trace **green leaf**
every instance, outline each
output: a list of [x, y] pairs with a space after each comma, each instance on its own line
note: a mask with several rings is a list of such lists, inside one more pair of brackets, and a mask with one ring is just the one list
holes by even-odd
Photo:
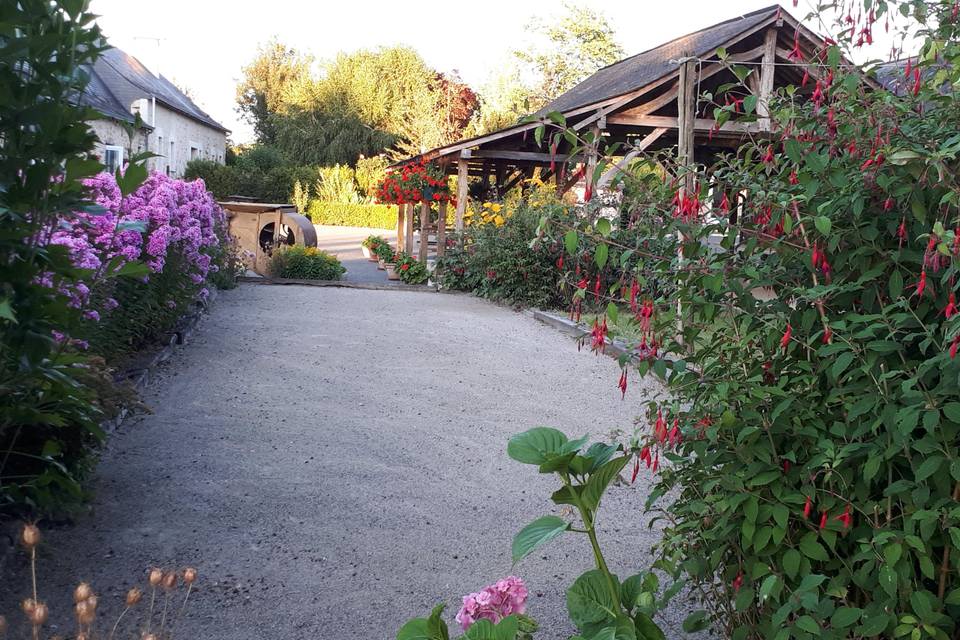
[[898, 581], [896, 573], [891, 567], [884, 565], [879, 572], [879, 583], [882, 589], [891, 597], [895, 597], [897, 593], [897, 585]]
[[409, 621], [402, 626], [398, 632], [396, 638], [398, 640], [435, 640], [431, 637], [428, 625], [428, 620], [425, 618], [416, 618]]
[[892, 301], [899, 299], [903, 291], [904, 285], [903, 277], [899, 270], [895, 270], [890, 276], [889, 281], [889, 290]]
[[745, 97], [743, 101], [744, 112], [748, 115], [753, 113], [757, 107], [758, 97], [754, 93]]
[[936, 473], [940, 468], [944, 461], [944, 457], [937, 455], [928, 458], [920, 465], [916, 472], [916, 481], [918, 482], [922, 481]]
[[644, 574], [636, 574], [625, 580], [621, 586], [621, 603], [625, 609], [629, 612], [637, 605], [637, 601], [643, 590]]
[[799, 545], [800, 551], [806, 556], [814, 560], [824, 561], [828, 560], [828, 554], [822, 545], [818, 542], [814, 533], [808, 533], [801, 541]]
[[943, 407], [943, 413], [947, 419], [956, 424], [960, 424], [960, 403], [956, 402], [948, 402]]
[[840, 376], [854, 360], [855, 354], [848, 351], [841, 354], [834, 363], [830, 370], [833, 377], [839, 379]]
[[755, 592], [753, 588], [749, 587], [742, 587], [737, 593], [734, 603], [737, 611], [744, 611], [753, 604], [755, 597]]
[[2, 300], [0, 300], [0, 318], [16, 323], [16, 316], [10, 303], [9, 299], [5, 298]]
[[563, 454], [563, 448], [569, 439], [559, 430], [547, 427], [537, 427], [513, 436], [508, 442], [507, 451], [509, 457], [519, 462], [528, 464], [541, 465], [551, 458]]
[[798, 575], [802, 558], [801, 554], [795, 549], [790, 549], [784, 553], [782, 562], [784, 571], [789, 577], [793, 578]]
[[612, 323], [617, 324], [619, 320], [619, 310], [614, 302], [609, 302], [606, 308], [606, 314]]
[[595, 228], [597, 232], [604, 237], [609, 237], [611, 233], [611, 223], [609, 219], [605, 218], [599, 218], [595, 224]]
[[821, 215], [816, 217], [814, 221], [816, 229], [824, 236], [829, 236], [832, 228], [832, 224], [831, 220], [827, 217]]
[[785, 150], [788, 157], [793, 163], [800, 164], [802, 161], [802, 154], [800, 146], [796, 139], [790, 137], [785, 143]]
[[128, 262], [124, 264], [110, 275], [112, 276], [136, 278], [141, 278], [150, 274], [149, 266], [145, 263], [137, 261], [132, 262]]
[[442, 613], [446, 604], [439, 604], [434, 608], [429, 617], [427, 627], [431, 638], [437, 640], [449, 640], [449, 632], [447, 624], [442, 618]]
[[812, 634], [819, 635], [821, 632], [821, 628], [812, 617], [808, 615], [800, 616], [793, 625], [802, 630]]
[[615, 620], [620, 607], [618, 602], [614, 601], [613, 596], [610, 591], [604, 573], [598, 570], [591, 570], [580, 576], [567, 591], [567, 606], [570, 619], [578, 628], [582, 628], [586, 625], [600, 623]]
[[537, 548], [559, 536], [570, 528], [569, 523], [557, 516], [550, 516], [542, 517], [527, 525], [514, 537], [512, 545], [512, 563], [517, 563]]
[[146, 180], [148, 174], [146, 166], [142, 163], [132, 163], [127, 165], [124, 171], [117, 169], [115, 178], [123, 196], [129, 195], [138, 189], [142, 183]]
[[860, 608], [844, 607], [839, 607], [831, 617], [831, 625], [835, 628], [844, 628], [852, 625], [859, 621], [863, 612]]
[[704, 630], [709, 627], [709, 620], [706, 611], [701, 609], [696, 611], [685, 618], [682, 624], [683, 630], [687, 633], [695, 633]]
[[637, 612], [634, 618], [637, 640], [665, 640], [665, 635], [659, 626], [646, 614], [642, 612]]
[[632, 456], [622, 456], [609, 461], [590, 475], [583, 492], [582, 497], [585, 505], [589, 510], [594, 510], [598, 507], [603, 494], [610, 483], [619, 473], [630, 460]]
[[571, 255], [575, 254], [577, 250], [579, 242], [579, 236], [576, 230], [571, 229], [564, 234], [564, 243], [567, 253]]
[[598, 268], [603, 269], [607, 262], [609, 249], [608, 245], [604, 244], [599, 244], [596, 248], [594, 255], [594, 259], [596, 264]]

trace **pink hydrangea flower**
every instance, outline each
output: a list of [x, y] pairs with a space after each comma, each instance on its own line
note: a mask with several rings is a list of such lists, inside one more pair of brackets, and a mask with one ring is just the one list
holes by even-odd
[[462, 606], [456, 616], [456, 620], [465, 632], [477, 620], [485, 619], [495, 624], [507, 616], [524, 613], [528, 592], [521, 578], [514, 576], [509, 576], [483, 588], [481, 591], [464, 596]]

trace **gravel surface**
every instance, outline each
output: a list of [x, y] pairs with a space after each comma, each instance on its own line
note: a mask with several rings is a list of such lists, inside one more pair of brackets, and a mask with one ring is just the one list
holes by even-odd
[[[571, 435], [629, 429], [642, 401], [656, 390], [633, 379], [625, 403], [619, 399], [616, 362], [577, 351], [574, 342], [527, 316], [464, 295], [247, 285], [221, 295], [190, 343], [165, 364], [145, 396], [154, 413], [128, 421], [113, 438], [98, 467], [91, 509], [72, 525], [46, 531], [39, 577], [42, 598], [50, 602], [53, 620], [66, 624], [71, 586], [80, 578], [92, 582], [105, 610], [152, 565], [197, 567], [201, 576], [176, 637], [207, 640], [318, 639], [389, 639], [408, 617], [426, 614], [435, 603], [446, 602], [451, 626], [461, 596], [512, 572], [523, 577], [531, 590], [528, 612], [541, 622], [540, 640], [566, 638], [573, 631], [566, 619], [564, 589], [592, 563], [586, 538], [568, 534], [512, 569], [509, 550], [513, 534], [529, 521], [556, 510], [549, 501], [553, 480], [506, 458], [508, 436], [536, 425], [556, 426]], [[642, 473], [636, 485], [613, 487], [600, 512], [601, 541], [611, 565], [623, 578], [648, 565], [656, 533], [649, 530], [641, 507], [649, 488]], [[16, 603], [29, 593], [23, 554], [8, 564], [13, 575], [0, 577], [0, 611], [19, 621]], [[677, 638], [683, 611], [672, 611], [661, 622]]]

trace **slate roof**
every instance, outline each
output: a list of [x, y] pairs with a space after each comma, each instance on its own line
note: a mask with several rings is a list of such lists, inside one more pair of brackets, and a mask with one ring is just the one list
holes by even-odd
[[781, 10], [779, 6], [774, 5], [714, 25], [678, 38], [659, 46], [604, 67], [552, 101], [537, 113], [542, 115], [554, 111], [564, 112], [624, 94], [655, 81], [676, 70], [678, 64], [670, 61], [678, 59], [685, 53], [695, 56], [707, 56], [728, 41], [777, 14]]
[[201, 109], [171, 82], [162, 76], [155, 76], [136, 58], [116, 48], [108, 49], [88, 70], [92, 78], [80, 102], [98, 109], [109, 117], [131, 122], [135, 119], [128, 107], [135, 101], [144, 98], [155, 98], [157, 102], [192, 119], [212, 128], [225, 132], [229, 131]]

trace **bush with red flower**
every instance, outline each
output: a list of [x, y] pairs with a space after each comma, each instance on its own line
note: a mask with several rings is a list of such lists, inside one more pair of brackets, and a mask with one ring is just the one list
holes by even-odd
[[408, 284], [420, 284], [426, 281], [429, 275], [424, 264], [405, 252], [398, 252], [395, 257], [396, 265], [396, 271], [402, 281]]
[[387, 173], [376, 189], [376, 197], [378, 202], [386, 204], [414, 204], [422, 202], [452, 202], [453, 198], [447, 178], [439, 168], [424, 159], [417, 162], [405, 165], [401, 168]]

